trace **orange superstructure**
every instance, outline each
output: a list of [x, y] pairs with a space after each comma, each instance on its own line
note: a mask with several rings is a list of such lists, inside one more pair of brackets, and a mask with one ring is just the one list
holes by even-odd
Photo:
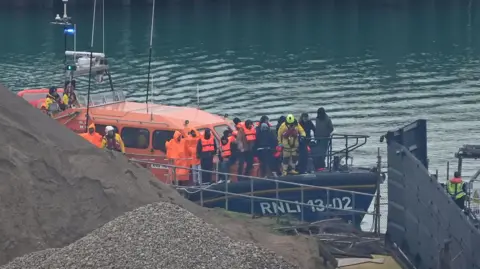
[[[109, 125], [113, 126], [121, 136], [125, 145], [127, 156], [133, 159], [154, 162], [158, 165], [147, 164], [143, 166], [149, 168], [156, 177], [165, 182], [171, 182], [170, 171], [160, 164], [173, 162], [166, 157], [166, 142], [173, 138], [176, 130], [185, 135], [190, 130], [194, 130], [198, 135], [206, 129], [210, 129], [218, 144], [223, 131], [229, 128], [234, 129], [231, 121], [222, 116], [216, 115], [196, 108], [172, 106], [156, 104], [148, 104], [142, 103], [126, 101], [121, 92], [112, 91], [105, 93], [92, 95], [90, 102], [91, 106], [89, 110], [90, 119], [89, 124], [95, 122], [96, 131], [103, 136], [105, 127]], [[68, 109], [54, 114], [53, 118], [77, 133], [84, 133], [86, 129], [86, 101], [79, 97], [80, 107]], [[18, 95], [28, 100], [30, 93], [37, 95], [42, 92], [47, 93], [47, 89], [21, 91]], [[189, 164], [196, 163], [196, 160], [190, 160], [193, 156], [188, 152], [184, 155], [189, 159], [182, 163]]]

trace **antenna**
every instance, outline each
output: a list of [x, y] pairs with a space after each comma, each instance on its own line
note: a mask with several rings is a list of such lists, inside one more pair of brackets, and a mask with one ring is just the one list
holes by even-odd
[[153, 0], [152, 10], [151, 25], [150, 41], [149, 48], [149, 55], [148, 70], [147, 87], [146, 98], [147, 110], [147, 114], [148, 112], [148, 102], [150, 86], [150, 80], [151, 66], [152, 50], [153, 38], [154, 20], [155, 4], [155, 0]]
[[200, 108], [200, 93], [199, 86], [198, 83], [196, 87], [197, 103], [197, 107]]
[[90, 48], [90, 55], [89, 76], [88, 84], [87, 101], [86, 122], [85, 128], [85, 132], [87, 132], [88, 131], [89, 115], [90, 102], [91, 84], [92, 71], [93, 57], [93, 48], [94, 40], [95, 22], [96, 12], [97, 0], [94, 0], [93, 14], [92, 29], [92, 34]]

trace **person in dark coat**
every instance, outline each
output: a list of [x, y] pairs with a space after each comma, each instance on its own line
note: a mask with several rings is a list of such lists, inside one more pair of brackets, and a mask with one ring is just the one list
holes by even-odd
[[329, 146], [331, 142], [331, 135], [334, 129], [332, 122], [330, 118], [326, 113], [324, 108], [320, 107], [317, 111], [317, 116], [315, 120], [315, 132], [316, 144], [315, 149], [313, 153], [314, 157], [314, 164], [316, 169], [320, 170], [326, 167], [325, 159], [327, 155]]
[[215, 139], [211, 133], [210, 129], [206, 129], [204, 135], [198, 140], [197, 147], [197, 156], [200, 160], [202, 172], [202, 183], [208, 183], [206, 184], [212, 183], [212, 175], [211, 171], [213, 170], [213, 158], [216, 154], [218, 152], [218, 148]]
[[[273, 164], [275, 169], [273, 170], [278, 174], [276, 175], [281, 175], [282, 173], [282, 162], [283, 158], [282, 156], [278, 157], [279, 158], [274, 157]], [[280, 127], [286, 120], [286, 116], [280, 116], [277, 123], [276, 128], [275, 134], [278, 134], [278, 131]], [[278, 141], [277, 142], [278, 144]]]
[[[314, 136], [315, 130], [315, 126], [311, 120], [309, 120], [309, 117], [307, 113], [302, 113], [299, 122], [306, 134], [306, 138], [304, 139], [300, 139], [299, 148], [299, 158], [297, 167], [297, 171], [302, 174], [306, 173], [307, 172], [308, 160], [309, 156], [308, 155], [308, 148], [310, 145], [310, 140], [315, 137]], [[313, 137], [312, 136], [313, 133]]]
[[260, 162], [260, 177], [266, 177], [269, 171], [275, 171], [274, 164], [273, 156], [273, 152], [277, 145], [277, 140], [274, 134], [270, 129], [267, 123], [262, 123], [260, 126], [260, 130], [257, 134], [257, 137], [255, 145], [255, 150]]

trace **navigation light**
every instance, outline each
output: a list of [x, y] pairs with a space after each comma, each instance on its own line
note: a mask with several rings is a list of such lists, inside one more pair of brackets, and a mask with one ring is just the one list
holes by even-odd
[[67, 71], [75, 71], [76, 69], [76, 65], [67, 65], [66, 68]]
[[64, 28], [64, 34], [72, 35], [75, 34], [75, 29], [73, 28]]

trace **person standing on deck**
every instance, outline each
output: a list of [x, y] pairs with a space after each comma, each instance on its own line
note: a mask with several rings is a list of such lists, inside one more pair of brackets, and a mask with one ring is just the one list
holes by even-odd
[[279, 145], [283, 148], [283, 156], [282, 169], [283, 167], [282, 175], [287, 175], [289, 166], [293, 169], [289, 172], [292, 174], [299, 174], [295, 169], [295, 164], [297, 160], [298, 156], [299, 139], [301, 139], [301, 137], [305, 137], [305, 132], [295, 119], [293, 115], [289, 114], [286, 118], [286, 120], [280, 127], [278, 131], [277, 137]]
[[102, 146], [102, 136], [98, 133], [96, 131], [96, 127], [94, 123], [93, 122], [89, 125], [88, 130], [88, 131], [79, 135], [88, 141], [99, 148], [103, 147]]
[[75, 91], [75, 89], [76, 81], [74, 80], [70, 81], [66, 81], [64, 85], [63, 103], [65, 106], [65, 108], [69, 108], [78, 105], [76, 96]]
[[[226, 173], [230, 173], [230, 169], [235, 163], [237, 159], [238, 154], [238, 150], [236, 140], [232, 134], [231, 130], [225, 130], [221, 139], [221, 150], [219, 154], [220, 166], [221, 171], [219, 172]], [[222, 180], [227, 181], [228, 179], [228, 175], [221, 175]]]
[[251, 170], [253, 169], [254, 153], [254, 146], [256, 139], [256, 131], [251, 120], [246, 120], [244, 126], [241, 126], [241, 122], [240, 125], [237, 136], [237, 144], [239, 151], [238, 175], [241, 176], [243, 175], [250, 176]]
[[169, 174], [172, 181], [177, 183], [182, 186], [188, 185], [189, 175], [189, 170], [187, 169], [177, 168], [180, 167], [188, 167], [188, 161], [186, 157], [186, 154], [184, 140], [182, 135], [179, 131], [175, 131], [172, 139], [171, 139], [165, 143], [166, 152], [166, 156], [171, 164], [172, 164], [176, 167], [171, 167], [169, 170]]
[[446, 189], [448, 193], [459, 207], [461, 210], [465, 209], [465, 202], [467, 190], [466, 189], [466, 185], [463, 181], [461, 177], [459, 172], [458, 171], [454, 173], [454, 177], [447, 182], [446, 185]]
[[200, 170], [201, 170], [200, 160], [197, 156], [197, 145], [199, 140], [201, 136], [197, 130], [193, 129], [192, 129], [188, 131], [187, 130], [187, 135], [185, 139], [185, 150], [187, 154], [186, 155], [190, 162], [190, 166], [192, 167], [192, 179], [194, 184], [196, 185], [200, 185], [201, 179], [201, 174]]
[[297, 167], [298, 172], [302, 174], [306, 173], [309, 169], [308, 164], [309, 156], [308, 147], [309, 149], [311, 139], [315, 137], [315, 126], [309, 118], [308, 113], [302, 113], [299, 122], [300, 126], [304, 129], [306, 135], [306, 139], [301, 139], [299, 147], [299, 159]]
[[315, 169], [320, 170], [326, 167], [325, 161], [328, 151], [329, 146], [331, 142], [331, 135], [334, 129], [332, 122], [330, 118], [326, 113], [324, 108], [320, 107], [317, 111], [317, 116], [315, 120], [316, 124], [315, 125], [315, 138], [317, 143], [313, 150], [314, 160]]
[[118, 133], [116, 133], [114, 128], [112, 126], [109, 126], [105, 127], [105, 135], [102, 139], [101, 148], [107, 149], [115, 151], [121, 152], [125, 155], [125, 147], [123, 141], [121, 137]]
[[270, 126], [265, 122], [260, 125], [260, 129], [257, 131], [257, 135], [255, 145], [255, 150], [260, 162], [260, 177], [267, 177], [269, 172], [276, 172], [274, 166], [273, 153], [276, 148], [277, 144], [277, 139], [274, 134], [270, 129]]
[[211, 133], [210, 129], [206, 129], [204, 135], [199, 140], [197, 144], [197, 156], [200, 160], [201, 167], [203, 171], [202, 172], [202, 178], [201, 176], [202, 182], [200, 183], [204, 183], [208, 184], [212, 183], [212, 175], [211, 171], [213, 170], [213, 158], [218, 150], [214, 137]]

